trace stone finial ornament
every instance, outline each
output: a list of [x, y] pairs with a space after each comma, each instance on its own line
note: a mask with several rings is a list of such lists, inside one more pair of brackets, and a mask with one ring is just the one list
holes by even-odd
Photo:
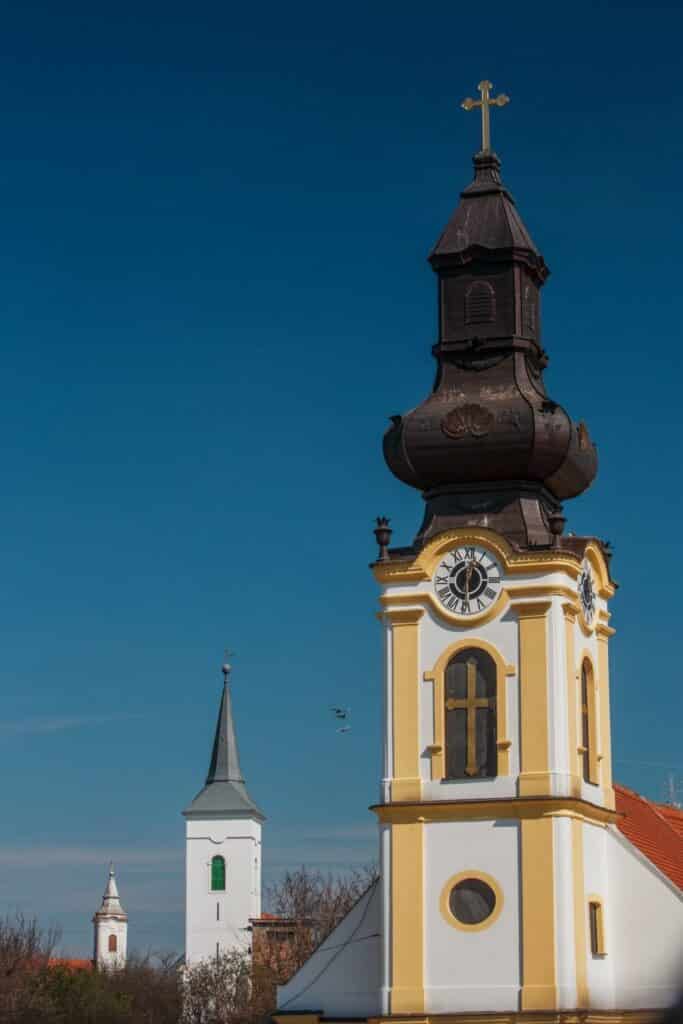
[[377, 525], [373, 532], [374, 532], [379, 548], [378, 561], [385, 561], [389, 559], [388, 547], [390, 543], [393, 532], [389, 525], [390, 519], [386, 517], [377, 517], [376, 521]]

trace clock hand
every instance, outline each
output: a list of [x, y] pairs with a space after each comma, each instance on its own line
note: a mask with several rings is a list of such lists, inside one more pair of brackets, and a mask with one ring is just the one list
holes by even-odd
[[469, 589], [472, 575], [474, 567], [474, 562], [470, 561], [466, 567], [465, 580], [466, 599], [469, 603]]

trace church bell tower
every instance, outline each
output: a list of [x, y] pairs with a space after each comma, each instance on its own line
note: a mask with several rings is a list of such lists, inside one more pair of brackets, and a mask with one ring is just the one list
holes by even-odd
[[187, 966], [219, 957], [233, 950], [248, 952], [251, 947], [251, 919], [261, 917], [261, 832], [264, 815], [250, 797], [241, 770], [233, 717], [230, 684], [231, 666], [226, 664], [223, 668], [223, 686], [209, 769], [204, 787], [182, 813], [186, 820], [186, 935], [185, 962]]
[[609, 599], [614, 594], [608, 545], [595, 538], [564, 533], [563, 503], [587, 489], [597, 473], [597, 453], [584, 422], [576, 422], [546, 391], [543, 375], [548, 362], [541, 335], [541, 293], [549, 272], [502, 180], [500, 160], [490, 148], [489, 107], [508, 102], [483, 81], [480, 99], [462, 105], [482, 108], [483, 147], [474, 157], [474, 177], [429, 256], [438, 284], [438, 338], [433, 348], [437, 372], [432, 392], [408, 414], [394, 417], [383, 441], [389, 470], [424, 497], [424, 518], [411, 545], [392, 548], [388, 520], [378, 520], [379, 557], [372, 567], [379, 586], [385, 653], [384, 773], [377, 813], [381, 832], [382, 944], [382, 1016], [574, 1010], [611, 1005], [612, 969], [600, 946], [609, 927], [605, 828], [616, 819], [611, 767], [608, 659]]
[[121, 903], [113, 865], [112, 863], [100, 908], [93, 917], [94, 933], [94, 964], [98, 969], [113, 970], [121, 969], [126, 966], [128, 917]]

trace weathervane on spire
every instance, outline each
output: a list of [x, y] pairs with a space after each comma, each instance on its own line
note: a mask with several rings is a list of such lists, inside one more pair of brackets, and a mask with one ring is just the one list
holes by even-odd
[[501, 107], [509, 103], [509, 97], [502, 93], [495, 97], [490, 96], [490, 90], [494, 87], [490, 81], [484, 80], [478, 84], [477, 88], [481, 95], [480, 101], [467, 97], [461, 104], [462, 108], [468, 111], [480, 106], [482, 118], [482, 152], [489, 153], [491, 149], [490, 134], [490, 116], [489, 111], [491, 106]]
[[228, 659], [234, 656], [235, 652], [226, 647], [224, 650], [224, 662], [221, 669], [226, 685], [230, 674], [232, 667]]

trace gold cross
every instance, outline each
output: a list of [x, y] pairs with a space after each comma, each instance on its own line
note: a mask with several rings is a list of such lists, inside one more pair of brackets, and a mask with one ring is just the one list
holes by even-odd
[[484, 80], [478, 84], [478, 90], [482, 96], [479, 101], [468, 97], [461, 104], [462, 108], [469, 111], [480, 106], [482, 114], [482, 152], [491, 152], [490, 135], [490, 106], [505, 106], [509, 101], [509, 97], [502, 93], [495, 97], [490, 96], [490, 91], [493, 87], [490, 81]]
[[465, 771], [468, 776], [476, 776], [479, 772], [476, 754], [476, 712], [478, 708], [490, 708], [489, 699], [476, 697], [476, 663], [475, 659], [468, 659], [467, 664], [467, 697], [463, 699], [449, 698], [446, 702], [446, 710], [451, 711], [457, 709], [465, 709], [467, 713], [467, 724], [466, 728], [467, 740], [467, 759]]

